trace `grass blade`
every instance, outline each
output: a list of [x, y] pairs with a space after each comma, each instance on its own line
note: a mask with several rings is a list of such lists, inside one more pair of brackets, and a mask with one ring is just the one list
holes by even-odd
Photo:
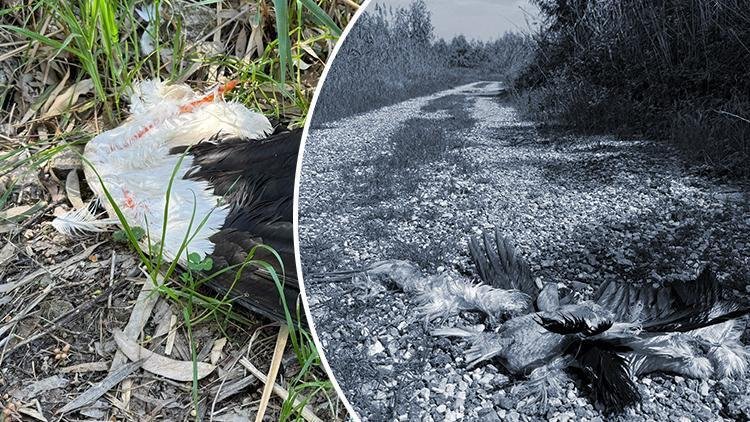
[[312, 0], [301, 0], [302, 5], [310, 12], [315, 22], [327, 28], [335, 37], [341, 37], [342, 31], [329, 15], [316, 3]]
[[289, 34], [289, 19], [288, 21], [289, 11], [287, 0], [274, 0], [276, 24], [276, 28], [278, 40], [280, 71], [280, 77], [279, 82], [282, 86], [286, 81], [286, 73], [292, 60], [291, 44]]

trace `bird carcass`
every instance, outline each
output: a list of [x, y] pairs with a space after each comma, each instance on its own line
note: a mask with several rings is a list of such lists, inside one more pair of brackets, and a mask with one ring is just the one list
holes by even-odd
[[726, 297], [725, 290], [707, 268], [694, 280], [673, 282], [658, 286], [606, 282], [601, 285], [594, 300], [576, 300], [573, 293], [560, 298], [556, 283], [537, 283], [521, 255], [508, 239], [496, 231], [470, 240], [470, 253], [483, 283], [479, 284], [446, 274], [425, 276], [415, 265], [405, 261], [385, 261], [374, 264], [356, 275], [386, 277], [404, 291], [415, 295], [421, 313], [427, 321], [446, 320], [462, 311], [477, 311], [487, 316], [487, 327], [442, 327], [431, 331], [435, 335], [461, 338], [469, 345], [466, 354], [468, 366], [492, 359], [503, 365], [509, 373], [525, 379], [516, 389], [520, 394], [544, 401], [550, 395], [561, 394], [569, 368], [577, 368], [586, 379], [595, 400], [604, 404], [609, 411], [618, 411], [642, 399], [633, 378], [646, 373], [662, 371], [700, 379], [744, 376], [748, 367], [748, 352], [739, 340], [746, 324], [738, 318], [750, 313], [750, 308]]
[[[212, 257], [215, 272], [228, 267], [243, 268], [235, 281], [236, 271], [223, 272], [205, 285], [223, 294], [231, 291], [230, 298], [237, 304], [276, 320], [283, 320], [285, 316], [282, 297], [290, 308], [298, 302], [298, 287], [293, 249], [292, 208], [295, 171], [302, 131], [274, 127], [265, 116], [238, 103], [225, 101], [223, 95], [237, 84], [233, 81], [201, 94], [182, 84], [169, 85], [157, 80], [147, 80], [135, 86], [130, 97], [130, 117], [118, 127], [99, 134], [86, 145], [84, 153], [84, 170], [88, 184], [113, 221], [119, 224], [122, 217], [129, 226], [143, 228], [147, 237], [140, 242], [145, 253], [158, 254], [168, 261], [187, 262], [189, 256]], [[87, 229], [99, 229], [91, 208], [72, 212], [57, 219], [53, 224], [60, 231], [70, 234]], [[283, 284], [283, 297], [268, 269], [257, 266], [243, 267], [252, 250], [252, 258], [265, 261], [274, 266]], [[281, 257], [280, 264], [273, 250]]]

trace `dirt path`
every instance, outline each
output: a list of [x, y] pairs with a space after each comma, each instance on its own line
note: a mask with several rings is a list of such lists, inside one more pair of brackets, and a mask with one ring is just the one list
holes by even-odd
[[[610, 136], [571, 136], [538, 132], [530, 123], [521, 121], [513, 107], [499, 94], [502, 88], [496, 83], [480, 82], [408, 101], [311, 130], [305, 149], [300, 195], [300, 241], [305, 274], [356, 268], [384, 259], [409, 259], [431, 272], [448, 271], [475, 278], [466, 247], [466, 238], [496, 225], [520, 247], [538, 278], [560, 282], [586, 296], [605, 279], [640, 282], [692, 277], [708, 262], [722, 281], [744, 293], [750, 276], [750, 207], [746, 189], [705, 175], [703, 167], [684, 163], [675, 151], [657, 142], [621, 139]], [[307, 281], [307, 290], [318, 333], [336, 377], [355, 408], [366, 419], [417, 417], [427, 420], [486, 419], [593, 419], [606, 417], [586, 398], [586, 387], [572, 380], [565, 397], [554, 399], [541, 411], [510, 392], [514, 383], [493, 363], [466, 370], [461, 342], [429, 336], [429, 328], [416, 318], [411, 298], [378, 283]], [[749, 390], [746, 381], [702, 382], [656, 373], [638, 380], [644, 403], [621, 417], [631, 420], [709, 420], [750, 417], [750, 401], [742, 396]], [[416, 156], [415, 151], [439, 143], [440, 151]], [[477, 323], [475, 315], [461, 315], [461, 324]]]

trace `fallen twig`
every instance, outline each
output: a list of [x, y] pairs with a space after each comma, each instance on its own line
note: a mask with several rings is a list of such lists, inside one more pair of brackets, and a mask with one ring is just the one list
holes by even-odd
[[87, 405], [95, 401], [141, 366], [141, 361], [135, 361], [121, 366], [116, 370], [112, 372], [101, 381], [96, 384], [72, 401], [57, 411], [55, 412], [58, 414], [69, 412]]
[[262, 422], [270, 397], [280, 366], [289, 333], [289, 328], [285, 325], [281, 325], [278, 332], [276, 344], [272, 358], [267, 378], [261, 397], [258, 410], [255, 421], [258, 422]]
[[[269, 383], [268, 378], [246, 358], [244, 357], [240, 359], [239, 363], [249, 371], [262, 382], [268, 385]], [[299, 414], [308, 422], [322, 422], [322, 420], [316, 416], [308, 405], [305, 405]], [[283, 400], [287, 400], [289, 397], [289, 392], [277, 383], [271, 383], [273, 390], [273, 392]], [[294, 398], [293, 406], [296, 408], [302, 405], [302, 401], [298, 396]]]

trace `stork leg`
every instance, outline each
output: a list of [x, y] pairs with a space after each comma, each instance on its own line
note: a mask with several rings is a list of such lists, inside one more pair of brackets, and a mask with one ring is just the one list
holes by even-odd
[[513, 339], [504, 337], [497, 333], [483, 331], [485, 326], [481, 326], [475, 327], [444, 327], [439, 329], [433, 330], [431, 334], [435, 336], [457, 337], [466, 339], [471, 345], [465, 352], [468, 368], [472, 368], [479, 363], [490, 359], [504, 352], [508, 346], [512, 345]]

